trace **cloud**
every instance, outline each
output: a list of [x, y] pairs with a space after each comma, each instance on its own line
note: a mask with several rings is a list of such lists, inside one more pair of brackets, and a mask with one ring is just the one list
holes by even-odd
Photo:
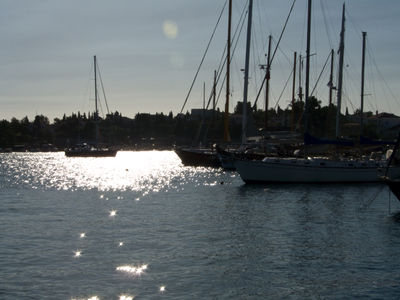
[[174, 39], [177, 37], [178, 33], [178, 27], [176, 23], [172, 21], [168, 20], [165, 20], [163, 24], [163, 31], [165, 36], [169, 39]]

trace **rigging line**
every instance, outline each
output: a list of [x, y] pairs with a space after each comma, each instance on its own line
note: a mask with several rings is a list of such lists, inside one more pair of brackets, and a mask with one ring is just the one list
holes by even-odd
[[[234, 38], [232, 39], [235, 39], [235, 35], [238, 34], [235, 44], [232, 50], [231, 59], [233, 59], [239, 40], [239, 38], [242, 32], [246, 18], [243, 17], [241, 21], [243, 23], [238, 23], [238, 25], [235, 31]], [[226, 78], [226, 74], [225, 74], [223, 82], [221, 85], [220, 90], [220, 94], [222, 89], [224, 83], [225, 83]], [[208, 109], [211, 99], [211, 97], [208, 102], [207, 107]], [[219, 95], [216, 101], [216, 106], [217, 104], [219, 99]], [[224, 65], [226, 64], [226, 60], [224, 60]], [[246, 5], [244, 11], [245, 13], [246, 11]], [[243, 16], [246, 14], [242, 13], [242, 17]], [[219, 76], [218, 79], [219, 81]], [[221, 73], [220, 74], [221, 76]]]
[[326, 11], [324, 3], [324, 0], [320, 0], [321, 8], [323, 16], [324, 23], [327, 36], [329, 44], [331, 49], [333, 48], [333, 44], [331, 38], [327, 21]]
[[[247, 3], [244, 7], [241, 17], [235, 30], [235, 32], [233, 36], [233, 41], [236, 37], [236, 40], [235, 45], [232, 50], [231, 58], [233, 58], [236, 49], [239, 41], [239, 38], [242, 32], [246, 18], [244, 18], [247, 6]], [[217, 106], [223, 88], [226, 80], [227, 74], [225, 73], [223, 81], [221, 85], [220, 84], [220, 89], [216, 101], [215, 106]], [[199, 139], [200, 135], [201, 128], [203, 127], [205, 121], [202, 117], [199, 127], [198, 132], [196, 135], [195, 143]], [[210, 95], [206, 108], [207, 109], [208, 109], [211, 102], [212, 97], [212, 93], [211, 91]], [[225, 64], [226, 64], [226, 60], [224, 60], [223, 66], [222, 66], [220, 74], [218, 76], [218, 82], [220, 78], [220, 77], [222, 73], [222, 68], [224, 68]], [[210, 124], [208, 124], [208, 125], [203, 136], [203, 140], [205, 140], [205, 135], [208, 131]], [[241, 26], [240, 25], [240, 21], [241, 23], [242, 21]], [[238, 34], [237, 39], [236, 34]]]
[[286, 89], [287, 86], [289, 82], [292, 77], [293, 73], [293, 68], [285, 84], [277, 101], [274, 107], [275, 111], [277, 107], [279, 103], [279, 101], [280, 101], [283, 94]]
[[387, 83], [376, 62], [375, 57], [370, 54], [370, 49], [372, 49], [369, 44], [368, 38], [367, 40], [368, 46], [367, 48], [370, 55], [370, 57], [376, 70], [378, 74], [378, 75], [386, 87], [389, 93], [397, 103], [398, 105], [399, 103], [399, 101], [394, 94], [394, 93], [391, 89]]
[[[230, 42], [234, 42], [236, 40], [234, 49], [233, 50], [231, 54], [231, 62], [234, 58], [234, 54], [239, 38], [241, 35], [242, 30], [245, 17], [247, 13], [247, 6], [248, 1], [246, 1], [246, 3], [242, 10], [242, 12], [238, 22], [234, 33], [232, 37], [232, 41]], [[222, 59], [223, 64], [222, 68], [225, 68], [226, 60], [225, 58], [224, 60], [225, 54], [225, 50], [224, 53]], [[226, 43], [225, 49], [226, 50], [227, 49], [227, 45]], [[242, 24], [241, 26], [239, 25]]]
[[195, 76], [193, 80], [190, 88], [183, 105], [181, 109], [180, 113], [182, 113], [189, 97], [200, 70], [205, 58], [216, 31], [217, 28], [219, 24], [224, 11], [227, 3], [227, 0], [226, 0], [224, 5], [222, 9], [216, 24], [211, 37], [209, 41], [203, 56], [201, 60], [200, 64], [196, 72]]
[[100, 83], [102, 90], [105, 103], [106, 104], [107, 114], [111, 114], [110, 113], [107, 100], [106, 97], [104, 86], [102, 79], [102, 78], [101, 74], [100, 69], [97, 62], [96, 61], [98, 74], [99, 75]]
[[276, 46], [273, 54], [270, 61], [270, 63], [271, 65], [274, 58], [281, 41], [282, 38], [287, 26], [289, 19], [294, 7], [296, 0], [293, 0], [293, 2], [288, 15], [285, 22], [283, 29], [280, 35]]
[[[296, 0], [293, 0], [293, 2], [288, 15], [285, 22], [283, 29], [281, 32], [281, 33], [274, 51], [272, 57], [271, 55], [270, 66], [271, 66], [276, 53], [282, 38], [289, 20], [291, 14], [293, 10]], [[266, 81], [266, 77], [268, 76], [264, 76], [262, 83], [256, 98], [254, 102], [253, 109], [255, 109], [255, 107], [261, 92]]]
[[283, 48], [279, 47], [279, 50], [284, 57], [285, 57], [287, 61], [291, 66], [293, 69], [293, 63], [292, 61], [282, 49]]
[[326, 67], [331, 56], [331, 51], [329, 51], [329, 54], [322, 69], [318, 78], [310, 95], [311, 96], [312, 96], [316, 88], [323, 73]]
[[[241, 23], [239, 22], [245, 22], [241, 20], [243, 19], [244, 21], [244, 16], [246, 11], [246, 7], [245, 5], [237, 26], [236, 27], [235, 31], [232, 38], [232, 42], [236, 40], [235, 46], [231, 54], [231, 61], [233, 58], [234, 54], [243, 26], [239, 27]], [[223, 54], [220, 61], [219, 66], [217, 70], [217, 77], [216, 84], [218, 83], [225, 67], [226, 63], [225, 55], [227, 48], [227, 43], [224, 49]], [[209, 98], [206, 109], [207, 107], [207, 110], [209, 106], [211, 101], [212, 93], [211, 91]], [[225, 81], [225, 78], [221, 86], [221, 89]], [[239, 34], [237, 38], [236, 37], [237, 34]], [[239, 30], [240, 27], [240, 32]], [[216, 104], [217, 106], [217, 101]]]

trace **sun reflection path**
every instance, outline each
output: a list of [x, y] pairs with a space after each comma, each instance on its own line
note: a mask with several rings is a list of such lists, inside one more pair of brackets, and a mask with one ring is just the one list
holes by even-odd
[[[51, 153], [16, 153], [9, 156], [2, 162], [5, 176], [9, 178], [10, 184], [27, 185], [34, 189], [48, 188], [71, 191], [95, 189], [101, 191], [136, 191], [140, 193], [134, 200], [139, 201], [149, 194], [169, 190], [179, 190], [190, 181], [196, 186], [204, 184], [204, 180], [215, 176], [215, 171], [208, 168], [192, 168], [183, 166], [178, 156], [172, 151], [120, 151], [115, 158], [66, 158], [63, 152]], [[105, 200], [109, 200], [103, 192], [98, 198]], [[17, 176], [14, 174], [24, 174]], [[123, 200], [121, 196], [118, 200]]]

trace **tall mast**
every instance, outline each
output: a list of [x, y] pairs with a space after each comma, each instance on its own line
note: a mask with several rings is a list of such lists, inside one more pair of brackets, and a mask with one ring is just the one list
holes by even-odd
[[294, 52], [294, 57], [293, 74], [292, 92], [292, 100], [291, 121], [291, 129], [293, 132], [295, 128], [294, 123], [294, 110], [295, 96], [295, 92], [296, 74], [296, 67], [297, 61], [296, 63], [297, 57], [297, 52]]
[[340, 137], [340, 115], [342, 98], [343, 78], [344, 53], [344, 49], [345, 27], [345, 3], [343, 3], [342, 21], [340, 37], [340, 42], [339, 51], [340, 55], [339, 60], [339, 69], [338, 84], [337, 105], [337, 110], [336, 129], [336, 137]]
[[330, 71], [329, 88], [329, 107], [332, 103], [332, 99], [333, 89], [334, 88], [333, 83], [333, 79], [334, 61], [334, 51], [335, 50], [331, 49], [331, 66]]
[[249, 69], [250, 50], [251, 36], [252, 14], [253, 0], [249, 0], [248, 17], [247, 37], [246, 46], [245, 70], [244, 83], [244, 94], [243, 101], [242, 122], [242, 144], [245, 144], [246, 141], [247, 109], [248, 85]]
[[364, 134], [363, 133], [363, 117], [364, 97], [364, 87], [365, 67], [365, 49], [366, 37], [367, 33], [366, 32], [362, 32], [363, 37], [362, 52], [362, 64], [361, 83], [361, 98], [360, 117], [360, 135]]
[[310, 63], [310, 50], [311, 30], [311, 18], [312, 0], [308, 0], [308, 12], [307, 33], [307, 39], [306, 60], [306, 81], [305, 86], [305, 113], [304, 111], [305, 125], [304, 132], [307, 133], [308, 131], [308, 118], [309, 88], [309, 83]]
[[94, 77], [95, 99], [95, 117], [97, 120], [98, 110], [98, 101], [97, 82], [97, 69], [96, 54], [94, 57]]
[[300, 101], [304, 100], [303, 99], [302, 81], [302, 77], [303, 63], [303, 58], [301, 54], [299, 56], [299, 87], [298, 96]]
[[265, 94], [266, 92], [265, 99], [265, 131], [267, 131], [268, 125], [268, 117], [269, 97], [269, 87], [270, 77], [271, 57], [271, 43], [272, 37], [273, 36], [269, 35], [268, 52], [267, 58], [266, 73], [266, 87]]
[[226, 101], [225, 105], [224, 124], [224, 139], [225, 143], [230, 141], [229, 126], [229, 108], [230, 86], [230, 64], [231, 56], [230, 58], [231, 42], [231, 30], [232, 8], [232, 0], [229, 0], [229, 8], [228, 25], [228, 29], [227, 50], [227, 58], [226, 79]]
[[94, 75], [95, 93], [95, 115], [94, 120], [95, 118], [96, 137], [95, 143], [98, 145], [99, 137], [98, 117], [98, 100], [97, 81], [97, 65], [96, 54], [94, 57]]

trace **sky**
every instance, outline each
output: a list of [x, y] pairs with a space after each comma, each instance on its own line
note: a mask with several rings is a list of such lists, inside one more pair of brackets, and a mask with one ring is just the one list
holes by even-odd
[[[227, 40], [227, 9], [222, 10], [227, 0], [0, 0], [0, 119], [22, 118], [26, 116], [30, 119], [39, 114], [47, 116], [50, 120], [74, 113], [94, 111], [94, 92], [93, 55], [97, 57], [108, 105], [112, 112], [118, 111], [124, 116], [133, 117], [138, 113], [179, 113], [202, 107], [212, 88], [214, 72], [218, 68]], [[344, 91], [342, 110], [354, 111], [360, 107], [361, 55], [362, 31], [367, 31], [365, 110], [400, 114], [400, 76], [399, 59], [400, 39], [397, 32], [400, 27], [400, 0], [346, 0], [346, 17]], [[311, 47], [311, 91], [320, 77], [313, 94], [326, 106], [329, 66], [321, 70], [332, 48], [337, 55], [343, 0], [313, 0]], [[291, 75], [294, 51], [305, 56], [307, 0], [297, 0], [271, 66], [271, 86], [269, 107], [287, 109], [291, 98]], [[272, 35], [272, 48], [275, 49], [293, 0], [254, 0], [250, 58], [249, 101], [254, 104], [264, 72], [260, 67], [266, 60], [268, 36]], [[231, 113], [237, 102], [243, 100], [243, 71], [245, 59], [246, 20], [238, 40], [231, 66], [231, 101], [229, 106]], [[183, 108], [184, 102], [221, 11], [222, 17], [187, 102]], [[236, 30], [247, 1], [233, 0], [232, 32]], [[222, 90], [217, 106], [223, 111], [225, 90], [220, 81], [216, 88]], [[263, 93], [257, 107], [264, 109]], [[338, 72], [335, 63], [335, 79]], [[104, 103], [102, 112], [106, 113]]]

